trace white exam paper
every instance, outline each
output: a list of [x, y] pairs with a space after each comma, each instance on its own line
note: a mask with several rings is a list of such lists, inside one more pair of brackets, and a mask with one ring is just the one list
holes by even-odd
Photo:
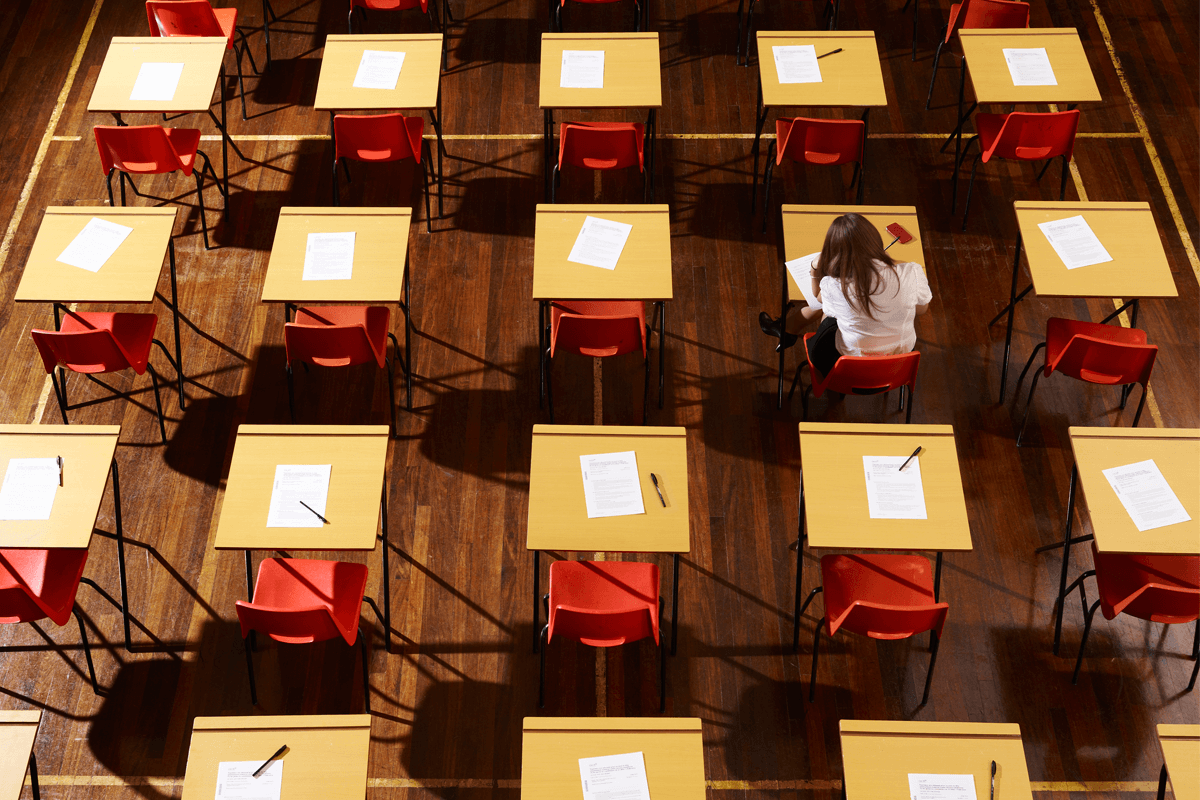
[[815, 51], [815, 45], [794, 45], [792, 46], [773, 46], [772, 49], [779, 83], [784, 84], [811, 83], [823, 82]]
[[282, 776], [284, 761], [276, 759], [256, 778], [252, 774], [262, 765], [263, 761], [218, 762], [217, 785], [214, 800], [279, 800], [281, 793]]
[[356, 88], [394, 90], [397, 86], [405, 56], [404, 52], [369, 50], [364, 50], [352, 85]]
[[863, 461], [867, 493], [869, 516], [873, 519], [928, 519], [927, 514], [920, 471], [920, 456], [914, 457], [903, 471], [898, 468], [907, 460], [907, 456], [864, 456]]
[[302, 277], [303, 281], [338, 280], [351, 280], [352, 274], [356, 233], [352, 231], [332, 233], [308, 233]]
[[812, 293], [813, 265], [820, 253], [816, 252], [785, 262], [785, 266], [800, 289], [809, 307], [815, 309], [821, 309], [822, 305]]
[[0, 520], [8, 521], [27, 520], [46, 520], [50, 518], [59, 482], [60, 472], [56, 458], [14, 458], [9, 461], [0, 490]]
[[184, 66], [182, 63], [143, 62], [141, 66], [129, 99], [133, 101], [173, 101]]
[[586, 215], [579, 234], [567, 259], [572, 262], [611, 270], [615, 270], [618, 261], [632, 229], [631, 224], [608, 220]]
[[563, 50], [562, 55], [560, 82], [560, 88], [587, 88], [602, 89], [604, 81], [604, 63], [605, 51], [601, 50], [588, 51], [580, 50]]
[[1051, 65], [1045, 48], [1003, 48], [1003, 54], [1011, 76], [1014, 86], [1038, 86], [1057, 85], [1057, 81]]
[[[325, 516], [331, 470], [331, 465], [282, 465], [277, 465], [271, 495], [266, 527], [319, 528], [325, 524], [315, 514]], [[313, 509], [317, 514], [301, 505], [301, 501]]]
[[1146, 531], [1187, 521], [1191, 519], [1157, 466], [1153, 459], [1103, 470], [1101, 470], [1139, 531]]
[[909, 773], [910, 800], [977, 800], [974, 776], [969, 774], [923, 774]]
[[589, 519], [615, 516], [645, 514], [636, 460], [636, 453], [632, 451], [580, 456], [587, 515]]
[[56, 259], [56, 261], [87, 270], [96, 273], [102, 267], [131, 233], [133, 228], [95, 217], [93, 216]]
[[650, 800], [643, 753], [635, 752], [631, 753], [579, 759], [579, 764], [584, 800]]
[[1082, 215], [1040, 223], [1038, 226], [1068, 270], [1114, 261]]

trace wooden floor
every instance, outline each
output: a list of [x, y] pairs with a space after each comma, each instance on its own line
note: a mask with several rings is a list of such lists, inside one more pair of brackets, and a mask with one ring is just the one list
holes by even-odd
[[[779, 237], [752, 233], [749, 157], [757, 72], [735, 65], [733, 0], [656, 0], [649, 15], [661, 38], [663, 71], [659, 196], [671, 204], [675, 296], [670, 305], [665, 409], [651, 409], [650, 423], [688, 427], [693, 550], [683, 559], [680, 648], [668, 667], [668, 714], [704, 719], [705, 765], [712, 798], [833, 798], [840, 780], [839, 718], [1017, 721], [1039, 798], [1148, 797], [1161, 765], [1155, 723], [1200, 723], [1200, 691], [1181, 696], [1190, 668], [1191, 625], [1174, 630], [1134, 620], [1098, 621], [1078, 687], [1069, 678], [1083, 623], [1077, 605], [1068, 606], [1062, 656], [1049, 653], [1058, 558], [1031, 553], [1061, 534], [1070, 465], [1067, 425], [1129, 425], [1134, 409], [1117, 410], [1113, 394], [1059, 378], [1042, 384], [1023, 449], [1013, 446], [1022, 403], [996, 404], [1003, 329], [985, 327], [1006, 299], [1015, 227], [1011, 200], [1056, 198], [1057, 166], [1039, 186], [1028, 164], [990, 163], [978, 184], [968, 233], [948, 214], [951, 160], [937, 149], [954, 122], [955, 59], [947, 60], [929, 113], [921, 108], [945, 4], [922, 3], [919, 60], [909, 61], [910, 19], [898, 2], [843, 1], [840, 28], [877, 31], [890, 105], [871, 114], [866, 202], [918, 206], [934, 306], [916, 325], [923, 362], [913, 421], [955, 425], [975, 550], [948, 557], [942, 595], [952, 604], [929, 705], [918, 707], [928, 655], [922, 644], [836, 637], [824, 653], [817, 703], [805, 702], [813, 615], [803, 620], [800, 654], [790, 651], [800, 403], [775, 411], [776, 360], [755, 316], [779, 305]], [[375, 626], [370, 663], [374, 716], [370, 798], [517, 797], [522, 717], [536, 714], [537, 659], [530, 651], [531, 561], [524, 546], [531, 425], [548, 420], [538, 409], [535, 310], [531, 297], [534, 204], [541, 198], [537, 65], [545, 2], [451, 0], [456, 16], [443, 88], [448, 153], [445, 212], [428, 235], [418, 209], [409, 246], [416, 328], [416, 394], [390, 451], [393, 626], [404, 644], [389, 655]], [[324, 34], [345, 32], [345, 0], [273, 0], [282, 19], [272, 30], [273, 70], [246, 82], [251, 120], [230, 122], [242, 159], [231, 155], [232, 196], [213, 251], [204, 251], [190, 181], [165, 178], [138, 184], [146, 192], [186, 204], [176, 229], [189, 403], [185, 413], [167, 391], [169, 444], [159, 446], [147, 379], [116, 378], [139, 392], [137, 405], [113, 401], [73, 413], [72, 421], [123, 425], [119, 459], [137, 653], [120, 648], [120, 613], [86, 588], [81, 592], [105, 697], [89, 690], [75, 626], [4, 626], [0, 707], [47, 709], [37, 746], [44, 798], [179, 797], [195, 715], [337, 713], [362, 709], [355, 653], [341, 644], [261, 648], [259, 708], [251, 707], [233, 602], [245, 593], [241, 555], [211, 548], [237, 425], [288, 422], [280, 307], [258, 302], [279, 207], [329, 202], [328, 118], [312, 108]], [[1142, 302], [1140, 324], [1160, 350], [1143, 427], [1200, 426], [1200, 301], [1198, 297], [1198, 5], [1187, 0], [1033, 3], [1033, 25], [1078, 27], [1104, 100], [1084, 107], [1067, 198], [1150, 201], [1179, 289], [1178, 299]], [[104, 204], [106, 195], [90, 126], [109, 122], [85, 109], [110, 37], [147, 32], [141, 0], [8, 0], [0, 5], [0, 351], [0, 422], [61, 424], [28, 330], [53, 325], [50, 307], [11, 302], [45, 206]], [[545, 715], [657, 714], [655, 654], [647, 644], [609, 651], [554, 645]], [[581, 358], [556, 368], [558, 422], [637, 423], [640, 364], [614, 358], [594, 384], [591, 365]], [[380, 424], [388, 418], [385, 379], [367, 368], [301, 375], [300, 421]], [[1074, 301], [1029, 297], [1017, 311], [1014, 359], [1023, 362], [1051, 315], [1098, 320], [1113, 310], [1112, 300]], [[407, 171], [356, 171], [347, 203], [424, 206]], [[787, 202], [850, 202], [849, 172], [783, 170], [779, 184]], [[117, 596], [112, 498], [101, 509], [86, 574]], [[619, 177], [565, 179], [563, 200], [636, 202], [640, 185]], [[813, 403], [814, 419], [900, 420], [876, 398]], [[762, 2], [755, 17], [764, 30], [813, 27], [817, 4]], [[624, 4], [568, 8], [573, 30], [626, 30], [631, 10]], [[264, 51], [258, 0], [242, 0], [240, 18], [261, 67]], [[426, 29], [413, 12], [372, 15], [371, 31]], [[370, 594], [379, 597], [379, 555], [371, 556]], [[168, 309], [157, 303], [162, 335], [170, 342]], [[216, 133], [210, 120], [176, 121]]]

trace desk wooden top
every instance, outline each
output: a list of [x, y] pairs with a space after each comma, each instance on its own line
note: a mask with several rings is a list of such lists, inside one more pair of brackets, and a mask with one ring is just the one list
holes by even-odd
[[[153, 300], [178, 211], [177, 207], [80, 207], [46, 207], [14, 299], [21, 302], [149, 303]], [[56, 260], [93, 217], [134, 229], [99, 271], [93, 272], [63, 263]]]
[[[759, 73], [764, 107], [880, 107], [888, 105], [876, 39], [873, 31], [757, 31]], [[818, 60], [822, 79], [820, 83], [780, 84], [771, 47], [814, 44], [818, 57], [838, 48], [843, 50]]]
[[[528, 509], [527, 548], [533, 550], [687, 553], [690, 549], [686, 429], [677, 427], [534, 425], [532, 442]], [[635, 450], [645, 514], [588, 519], [579, 456]], [[662, 506], [649, 474], [656, 473], [666, 506]]]
[[26, 777], [29, 760], [35, 741], [42, 714], [41, 709], [21, 711], [0, 711], [0, 800], [19, 800]]
[[[346, 426], [240, 425], [236, 438], [214, 547], [220, 549], [373, 550], [376, 545], [389, 435], [389, 426], [369, 425]], [[318, 528], [266, 528], [276, 466], [282, 464], [327, 464], [332, 465], [325, 516], [330, 523]]]
[[1158, 736], [1164, 755], [1173, 794], [1176, 800], [1200, 800], [1200, 725], [1176, 725], [1160, 724], [1156, 726]]
[[1019, 724], [1006, 723], [864, 721], [844, 719], [839, 722], [847, 800], [906, 800], [910, 797], [908, 777], [909, 773], [974, 774], [977, 798], [988, 798], [991, 786], [990, 767], [992, 760], [997, 762], [996, 797], [1005, 800], [1033, 800]]
[[[1068, 432], [1079, 473], [1080, 486], [1088, 509], [1097, 548], [1103, 552], [1150, 554], [1200, 554], [1200, 429], [1105, 428], [1069, 427]], [[1153, 459], [1192, 520], [1143, 532], [1139, 531], [1102, 472], [1106, 469]]]
[[120, 426], [110, 425], [0, 425], [0, 481], [11, 458], [63, 458], [63, 486], [57, 491], [49, 520], [0, 521], [0, 548], [88, 548], [120, 434]]
[[[1149, 205], [1145, 202], [1080, 202], [1014, 201], [1014, 207], [1035, 290], [1040, 296], [1133, 298], [1138, 297], [1175, 297], [1178, 293], [1157, 226]], [[1081, 215], [1114, 261], [1068, 270], [1037, 224]]]
[[[1001, 104], [1018, 103], [1027, 104], [1099, 102], [1102, 98], [1076, 28], [970, 29], [963, 28], [958, 34], [977, 101], [982, 104]], [[1015, 86], [1002, 51], [1010, 48], [1044, 48], [1058, 84], [1046, 86]]]
[[[885, 228], [892, 223], [900, 223], [913, 237], [912, 241], [902, 245], [898, 240], [886, 252], [897, 261], [925, 264], [920, 228], [916, 208], [912, 206], [796, 205], [784, 204], [782, 210], [785, 256], [787, 261], [821, 250], [829, 226], [836, 217], [849, 213], [856, 213], [863, 216], [877, 228], [885, 247], [894, 238]], [[788, 276], [788, 300], [803, 301], [803, 296], [789, 271]]]
[[281, 800], [362, 800], [366, 795], [366, 788], [371, 726], [370, 714], [344, 715], [218, 717], [195, 717], [182, 795], [189, 800], [210, 800], [214, 797], [219, 763], [223, 761], [265, 761], [284, 744], [290, 748], [279, 759], [284, 763]]
[[[376, 34], [330, 35], [326, 38], [314, 105], [315, 110], [337, 110], [434, 109], [437, 105], [441, 69], [442, 33], [422, 34]], [[390, 90], [357, 88], [353, 85], [364, 50], [404, 52], [405, 56], [396, 89]]]
[[[537, 204], [535, 219], [533, 300], [587, 299], [592, 300], [664, 300], [673, 298], [669, 205], [593, 205]], [[633, 225], [615, 269], [611, 270], [567, 261], [587, 215]]]
[[[542, 33], [539, 107], [555, 109], [612, 108], [657, 108], [662, 106], [662, 89], [658, 33], [654, 32], [633, 33]], [[603, 89], [564, 88], [560, 86], [563, 50], [601, 50], [605, 52]]]
[[[892, 425], [801, 422], [799, 430], [807, 537], [810, 548], [963, 551], [973, 549], [953, 429], [950, 425]], [[918, 445], [924, 448], [918, 456], [928, 519], [872, 519], [869, 515], [862, 456], [909, 456]]]
[[[206, 112], [212, 102], [227, 44], [225, 37], [113, 37], [98, 76], [87, 108], [88, 112]], [[142, 63], [184, 63], [184, 68], [173, 99], [169, 101], [132, 101], [130, 97]]]
[[[396, 303], [403, 299], [403, 284], [412, 208], [283, 207], [280, 212], [262, 291], [262, 302], [310, 302]], [[308, 234], [346, 232], [355, 231], [354, 260], [351, 280], [302, 280]]]
[[523, 728], [521, 783], [521, 800], [583, 800], [578, 760], [583, 758], [639, 752], [643, 754], [650, 797], [654, 800], [702, 800], [706, 797], [701, 720], [697, 718], [556, 718], [526, 717]]

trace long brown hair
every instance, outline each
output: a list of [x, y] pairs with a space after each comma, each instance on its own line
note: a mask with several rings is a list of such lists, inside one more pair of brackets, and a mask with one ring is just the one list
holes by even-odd
[[881, 284], [878, 262], [895, 271], [895, 262], [884, 250], [881, 236], [876, 228], [861, 215], [850, 213], [835, 218], [828, 229], [815, 271], [818, 281], [826, 275], [840, 280], [843, 293], [852, 308], [874, 319], [873, 311], [875, 304], [872, 297]]

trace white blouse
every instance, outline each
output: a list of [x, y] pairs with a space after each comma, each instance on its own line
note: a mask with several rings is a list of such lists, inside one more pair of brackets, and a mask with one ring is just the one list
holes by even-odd
[[896, 262], [894, 271], [877, 261], [880, 282], [872, 295], [874, 319], [852, 307], [842, 290], [841, 280], [830, 276], [822, 277], [819, 286], [824, 313], [838, 320], [836, 347], [841, 355], [886, 355], [907, 353], [914, 349], [916, 342], [914, 323], [916, 307], [931, 302], [932, 294], [923, 268], [915, 262]]

